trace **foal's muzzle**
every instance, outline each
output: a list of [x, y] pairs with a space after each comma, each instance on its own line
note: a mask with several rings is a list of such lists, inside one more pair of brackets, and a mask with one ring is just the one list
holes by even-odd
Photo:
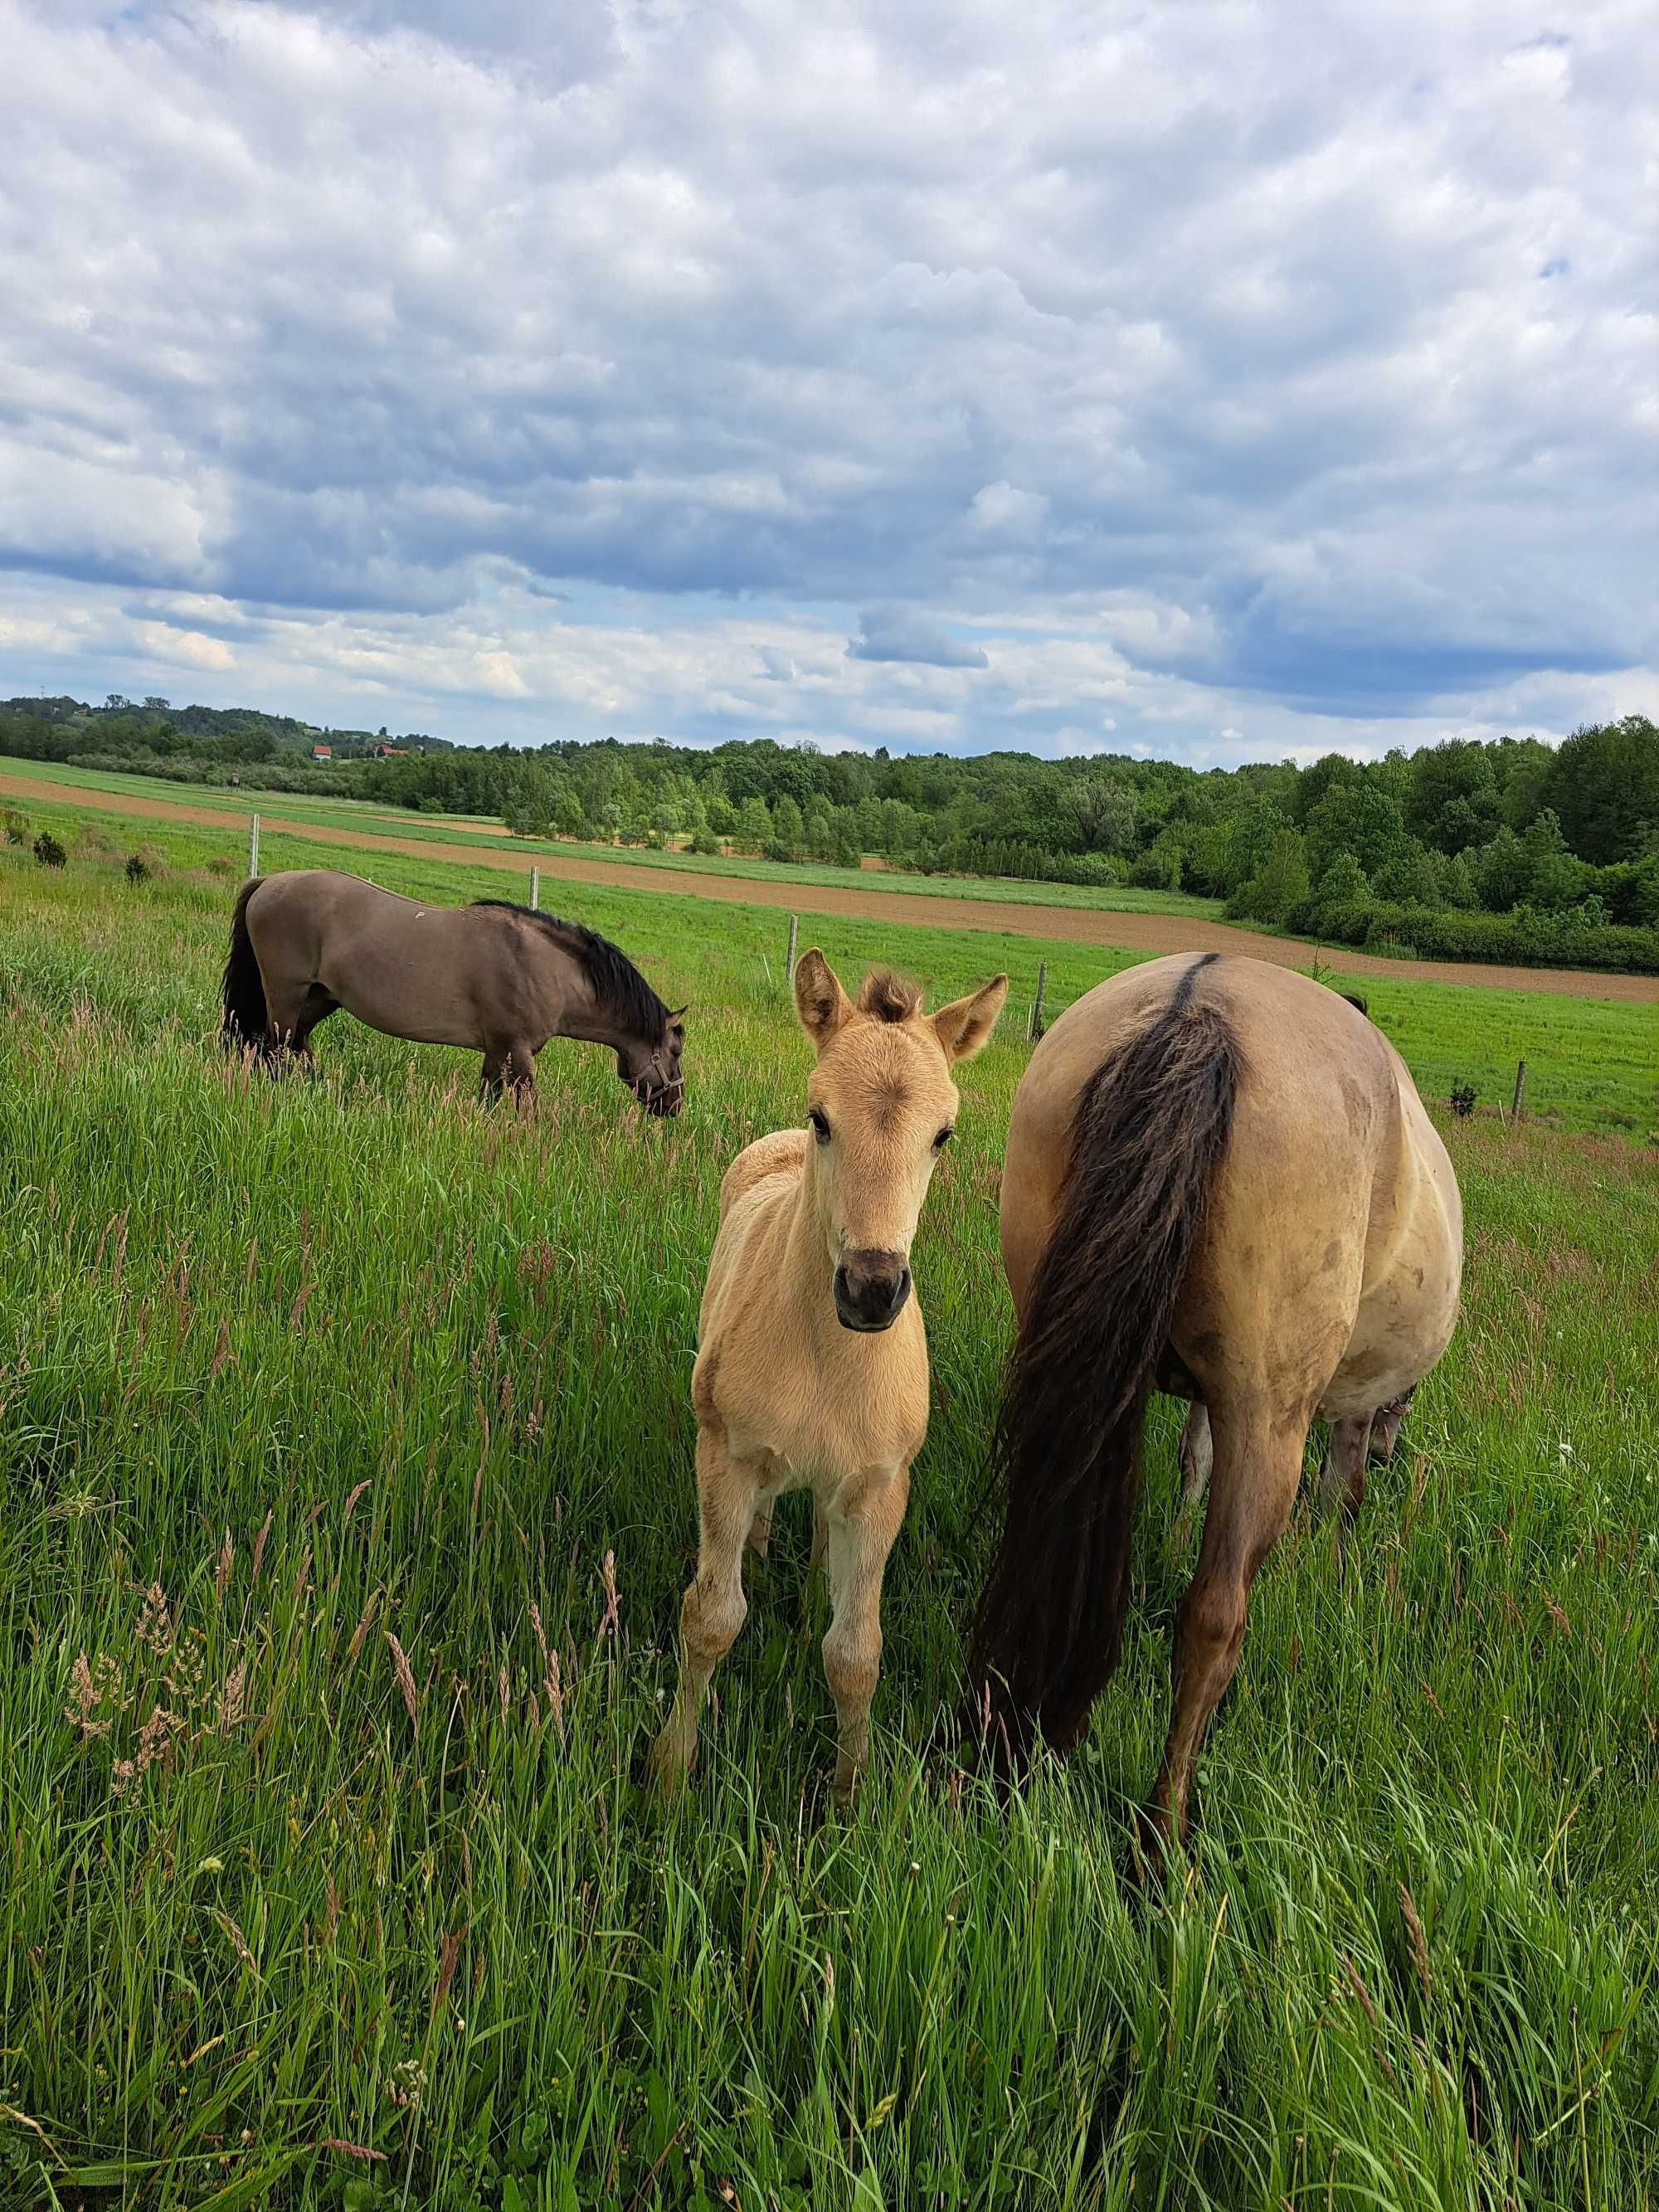
[[838, 1318], [843, 1327], [859, 1333], [879, 1332], [890, 1328], [904, 1307], [911, 1289], [911, 1273], [902, 1255], [877, 1249], [854, 1252], [835, 1270], [834, 1295]]

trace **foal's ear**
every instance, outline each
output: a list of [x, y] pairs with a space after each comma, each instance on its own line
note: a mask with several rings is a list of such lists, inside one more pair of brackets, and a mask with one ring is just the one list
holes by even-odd
[[799, 956], [794, 973], [793, 986], [797, 1016], [820, 1054], [851, 1014], [852, 1005], [821, 951], [814, 947]]
[[951, 1003], [927, 1018], [949, 1063], [974, 1058], [989, 1039], [1009, 990], [1007, 975], [1000, 974], [975, 994]]

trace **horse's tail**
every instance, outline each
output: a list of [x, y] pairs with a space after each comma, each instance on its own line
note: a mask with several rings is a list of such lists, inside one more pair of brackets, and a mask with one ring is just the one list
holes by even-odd
[[1169, 1007], [1109, 1054], [1083, 1089], [1073, 1126], [1072, 1160], [1063, 1201], [1035, 1275], [998, 1420], [997, 1452], [1006, 1489], [1005, 1529], [971, 1634], [969, 1674], [996, 1738], [992, 1751], [1024, 1761], [1036, 1726], [1055, 1751], [1071, 1747], [1120, 1655], [1145, 1406], [1198, 1238], [1214, 1172], [1229, 1141], [1242, 1059], [1224, 1012], [1212, 1004], [1188, 1004], [1201, 960], [1187, 970]]
[[264, 879], [254, 878], [245, 883], [234, 910], [229, 948], [222, 979], [222, 1041], [228, 1048], [264, 1054], [267, 1046], [268, 1012], [262, 976], [248, 928], [246, 913], [251, 900]]

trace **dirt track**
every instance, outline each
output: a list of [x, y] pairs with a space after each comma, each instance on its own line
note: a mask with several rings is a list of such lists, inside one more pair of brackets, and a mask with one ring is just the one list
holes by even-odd
[[[817, 914], [898, 921], [939, 928], [988, 931], [1155, 953], [1213, 951], [1248, 955], [1279, 964], [1305, 968], [1312, 957], [1310, 945], [1216, 922], [1158, 914], [1111, 912], [834, 886], [756, 881], [643, 866], [534, 855], [481, 844], [471, 851], [458, 845], [269, 818], [266, 836], [291, 836], [313, 843], [392, 852], [433, 861], [456, 861], [527, 877], [533, 865], [545, 878]], [[1400, 962], [1336, 946], [1328, 956], [1344, 972], [1659, 1005], [1659, 977], [1444, 962]], [[0, 797], [49, 800], [131, 817], [177, 821], [223, 829], [239, 838], [246, 835], [246, 811], [146, 799], [0, 774]]]

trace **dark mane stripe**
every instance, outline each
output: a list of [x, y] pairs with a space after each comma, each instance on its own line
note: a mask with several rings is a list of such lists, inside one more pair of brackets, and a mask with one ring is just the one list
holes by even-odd
[[474, 908], [508, 912], [537, 926], [578, 962], [603, 1006], [654, 1044], [665, 1035], [671, 1012], [631, 961], [613, 943], [584, 925], [507, 900], [486, 899], [470, 902]]

